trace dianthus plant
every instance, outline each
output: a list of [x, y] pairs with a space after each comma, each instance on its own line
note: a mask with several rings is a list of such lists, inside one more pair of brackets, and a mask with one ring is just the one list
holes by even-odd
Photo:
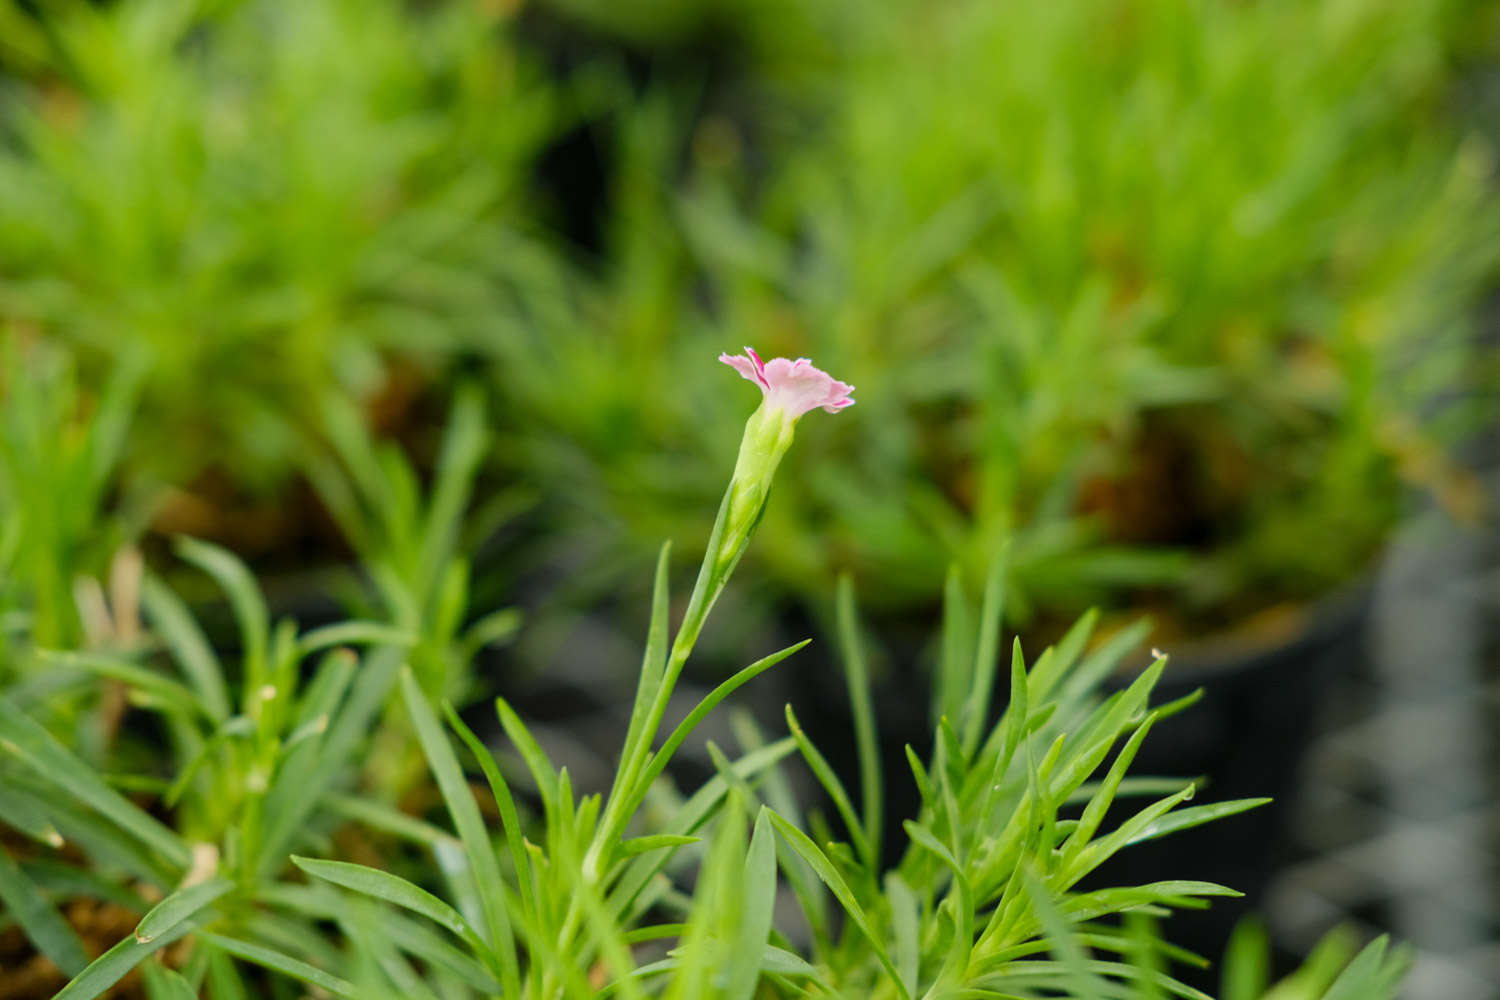
[[[841, 581], [836, 601], [839, 644], [849, 682], [860, 771], [858, 803], [787, 707], [788, 736], [768, 740], [744, 717], [735, 725], [744, 753], [734, 760], [709, 743], [717, 774], [689, 797], [676, 795], [666, 766], [700, 721], [737, 689], [806, 644], [775, 651], [724, 680], [670, 731], [662, 733], [669, 700], [710, 611], [750, 540], [799, 418], [816, 407], [836, 412], [852, 403], [851, 388], [802, 361], [762, 361], [753, 351], [722, 359], [762, 389], [763, 403], [750, 419], [696, 582], [675, 634], [670, 634], [666, 549], [658, 561], [651, 616], [635, 701], [612, 785], [602, 794], [579, 794], [515, 711], [498, 700], [499, 724], [522, 762], [531, 787], [517, 795], [508, 769], [448, 705], [437, 709], [409, 670], [399, 693], [456, 832], [432, 837], [430, 870], [408, 879], [385, 869], [335, 860], [293, 859], [312, 879], [302, 892], [280, 894], [305, 917], [320, 914], [344, 934], [337, 968], [318, 967], [265, 945], [234, 953], [334, 996], [562, 1000], [591, 997], [745, 1000], [790, 997], [985, 1000], [1207, 997], [1172, 977], [1172, 964], [1203, 961], [1168, 944], [1154, 919], [1234, 892], [1206, 882], [1172, 881], [1125, 887], [1085, 883], [1104, 861], [1129, 845], [1243, 811], [1263, 799], [1190, 806], [1192, 782], [1136, 779], [1128, 773], [1152, 726], [1192, 704], [1192, 698], [1153, 708], [1148, 700], [1166, 662], [1159, 656], [1123, 689], [1103, 698], [1097, 688], [1143, 637], [1136, 629], [1093, 643], [1089, 617], [1028, 665], [1017, 643], [1001, 668], [1002, 566], [998, 559], [975, 618], [950, 578], [934, 699], [939, 720], [929, 755], [905, 750], [922, 805], [903, 825], [902, 851], [885, 852], [879, 743], [852, 583]], [[1316, 966], [1271, 989], [1276, 1000], [1375, 1000], [1392, 996], [1404, 962], [1381, 939], [1358, 954], [1324, 950]], [[799, 755], [832, 804], [832, 819], [802, 813], [784, 768]], [[489, 828], [444, 719], [487, 781], [499, 830]], [[1258, 998], [1266, 986], [1253, 967], [1225, 980], [1233, 1000]], [[1009, 694], [996, 722], [990, 708], [996, 687]], [[1146, 803], [1113, 821], [1132, 797]]]

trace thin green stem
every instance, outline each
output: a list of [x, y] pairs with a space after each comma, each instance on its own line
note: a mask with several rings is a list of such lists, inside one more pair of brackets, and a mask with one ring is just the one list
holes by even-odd
[[623, 760], [603, 816], [585, 856], [582, 876], [591, 882], [597, 880], [609, 864], [605, 854], [617, 842], [630, 818], [630, 806], [639, 799], [637, 786], [645, 769], [673, 689], [698, 638], [708, 615], [737, 563], [744, 546], [743, 540], [726, 559], [721, 553], [726, 517], [736, 484], [732, 479], [722, 499], [688, 605], [671, 646], [664, 673], [633, 748], [627, 747], [628, 759]]

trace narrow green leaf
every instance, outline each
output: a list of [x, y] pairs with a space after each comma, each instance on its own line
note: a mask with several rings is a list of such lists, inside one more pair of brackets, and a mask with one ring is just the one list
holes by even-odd
[[77, 976], [88, 964], [88, 956], [76, 934], [38, 887], [21, 869], [4, 849], [0, 846], [0, 902], [34, 946], [69, 976]]
[[1000, 632], [1004, 614], [1005, 578], [1008, 567], [1008, 544], [992, 557], [982, 600], [979, 636], [969, 693], [963, 708], [962, 746], [966, 760], [973, 757], [989, 717], [992, 686], [997, 669]]
[[162, 797], [168, 806], [175, 806], [201, 768], [207, 764], [232, 737], [250, 737], [255, 731], [255, 722], [245, 715], [236, 715], [226, 719], [198, 749], [182, 768]]
[[920, 800], [924, 808], [932, 807], [934, 798], [931, 782], [924, 766], [910, 744], [905, 744], [904, 750], [914, 781], [918, 789]]
[[1270, 964], [1270, 940], [1263, 924], [1254, 918], [1246, 918], [1237, 923], [1230, 937], [1222, 966], [1220, 994], [1222, 1000], [1261, 1000], [1267, 989]]
[[1076, 923], [1138, 907], [1179, 907], [1193, 904], [1200, 897], [1241, 897], [1243, 893], [1215, 883], [1189, 880], [1167, 880], [1134, 887], [1110, 888], [1067, 896], [1058, 906]]
[[476, 803], [460, 768], [453, 750], [426, 698], [409, 669], [403, 669], [401, 676], [402, 694], [424, 752], [455, 825], [477, 883], [477, 890], [485, 916], [488, 942], [498, 959], [501, 980], [510, 995], [519, 995], [520, 987], [518, 961], [505, 903], [505, 892], [494, 853]]
[[179, 866], [164, 862], [159, 855], [109, 819], [28, 772], [9, 775], [10, 791], [46, 817], [66, 843], [88, 858], [90, 865], [106, 869], [117, 868], [158, 889], [167, 889], [181, 878]]
[[784, 710], [789, 729], [803, 756], [827, 793], [848, 829], [855, 849], [865, 869], [872, 873], [877, 872], [879, 859], [874, 855], [874, 847], [869, 841], [841, 782], [827, 761], [806, 736], [799, 724], [791, 705], [787, 704]]
[[1070, 878], [1076, 879], [1093, 870], [1126, 846], [1136, 840], [1142, 831], [1182, 802], [1190, 799], [1195, 792], [1195, 786], [1189, 785], [1174, 794], [1155, 801], [1135, 814], [1110, 833], [1084, 846], [1078, 854], [1076, 860], [1069, 870]]
[[[705, 822], [722, 800], [729, 786], [722, 776], [715, 776], [684, 802], [662, 826], [663, 832], [678, 835], [689, 835]], [[660, 851], [638, 856], [630, 861], [610, 894], [609, 905], [615, 914], [624, 914], [666, 862], [668, 856]], [[731, 770], [741, 779], [746, 779], [774, 765], [796, 749], [794, 741], [788, 737], [745, 755], [733, 764]]]
[[364, 621], [346, 621], [311, 630], [302, 635], [297, 641], [296, 647], [299, 657], [304, 657], [330, 647], [352, 645], [385, 645], [403, 647], [411, 647], [419, 641], [419, 637], [412, 633], [380, 622]]
[[55, 849], [65, 845], [62, 836], [43, 811], [32, 801], [5, 784], [0, 784], [0, 821], [33, 840]]
[[240, 630], [244, 651], [245, 676], [243, 704], [248, 705], [265, 682], [267, 639], [270, 629], [269, 614], [258, 586], [245, 564], [225, 548], [180, 535], [175, 541], [174, 548], [178, 555], [213, 577], [228, 597]]
[[356, 749], [368, 736], [372, 721], [383, 708], [402, 662], [403, 650], [385, 646], [367, 654], [352, 683], [351, 691], [320, 741], [303, 744], [280, 765], [265, 804], [265, 837], [259, 870], [263, 876], [284, 864], [294, 838], [303, 831], [308, 819]]
[[1068, 995], [1079, 1000], [1108, 1000], [1110, 993], [1109, 985], [1098, 977], [1090, 965], [1086, 954], [1075, 937], [1075, 933], [1064, 913], [1051, 897], [1044, 882], [1033, 874], [1023, 871], [1022, 883], [1031, 902], [1031, 909], [1054, 957], [1062, 964], [1067, 974]]
[[664, 542], [659, 551], [654, 580], [650, 621], [637, 689], [619, 769], [609, 797], [612, 802], [634, 784], [632, 770], [638, 767], [637, 758], [647, 750], [655, 734], [644, 732], [645, 724], [658, 695], [666, 665], [668, 634], [670, 542]]
[[500, 608], [485, 615], [468, 627], [461, 640], [462, 648], [461, 658], [466, 662], [488, 647], [503, 645], [517, 635], [523, 625], [523, 616], [517, 608]]
[[761, 659], [739, 671], [720, 684], [704, 697], [674, 730], [662, 746], [652, 757], [631, 798], [631, 808], [627, 810], [627, 815], [634, 810], [684, 740], [708, 714], [730, 694], [761, 673], [805, 647], [812, 640], [804, 640]]
[[422, 580], [435, 580], [440, 567], [449, 559], [457, 543], [464, 511], [468, 504], [478, 466], [484, 454], [486, 437], [484, 403], [476, 384], [466, 383], [458, 388], [440, 450], [421, 543], [422, 563]]
[[111, 902], [132, 913], [143, 914], [149, 907], [141, 897], [118, 882], [89, 868], [76, 867], [60, 861], [48, 859], [31, 859], [21, 863], [20, 868], [35, 885], [55, 898], [86, 896], [101, 901]]
[[1159, 660], [1138, 677], [1128, 688], [1105, 703], [1078, 732], [1071, 745], [1077, 750], [1069, 754], [1065, 762], [1047, 783], [1048, 801], [1054, 804], [1065, 800], [1098, 768], [1119, 736], [1144, 709], [1151, 691], [1165, 666], [1165, 660]]
[[627, 839], [620, 844], [619, 852], [622, 857], [631, 857], [651, 851], [666, 848], [686, 846], [700, 842], [701, 838], [690, 836], [683, 836], [667, 834], [656, 834]]
[[440, 970], [451, 973], [472, 987], [486, 994], [503, 994], [504, 989], [485, 961], [488, 949], [480, 945], [477, 949], [472, 941], [468, 943], [474, 957], [452, 944], [450, 938], [425, 923], [409, 919], [387, 908], [382, 908], [372, 915], [381, 945], [387, 947], [392, 943], [401, 950], [422, 961], [429, 970]]
[[466, 941], [481, 953], [488, 950], [463, 917], [449, 905], [426, 890], [394, 874], [354, 863], [312, 859], [292, 855], [291, 862], [308, 874], [359, 893], [394, 904], [432, 920]]
[[496, 709], [498, 717], [512, 743], [517, 749], [531, 774], [542, 802], [549, 828], [554, 828], [562, 821], [558, 801], [558, 775], [546, 753], [519, 717], [503, 698], [496, 698]]
[[879, 859], [883, 826], [883, 780], [871, 683], [859, 631], [852, 578], [846, 573], [839, 577], [836, 600], [837, 630], [851, 706], [860, 773], [864, 836], [872, 858]]
[[[778, 842], [777, 853], [781, 868], [813, 936], [812, 946], [818, 954], [832, 948], [825, 892], [811, 868], [786, 844]], [[766, 804], [800, 828], [803, 824], [800, 808], [790, 782], [779, 765], [763, 771], [757, 793]], [[768, 742], [748, 710], [741, 709], [730, 712], [731, 728], [737, 740], [746, 753], [752, 753], [766, 746]]]
[[1400, 952], [1388, 959], [1389, 936], [1383, 935], [1368, 944], [1343, 971], [1330, 987], [1323, 1000], [1386, 1000], [1392, 996], [1410, 961], [1408, 953]]
[[[679, 961], [679, 971], [664, 996], [665, 1000], [696, 1000], [712, 992], [715, 985], [726, 984], [725, 966], [739, 958], [728, 953], [745, 902], [739, 898], [746, 855], [744, 804], [739, 791], [731, 791], [717, 823], [716, 831], [698, 868], [686, 933], [672, 955]], [[728, 762], [720, 753], [714, 762], [723, 769]], [[759, 958], [758, 948], [753, 957]]]
[[821, 981], [821, 974], [818, 969], [796, 954], [772, 945], [765, 945], [760, 962], [761, 970], [768, 976], [786, 976], [819, 979], [818, 985], [831, 997], [835, 992], [829, 984]]
[[53, 1000], [91, 1000], [109, 989], [148, 956], [185, 935], [193, 929], [191, 922], [182, 922], [149, 942], [143, 943], [132, 937], [125, 938], [98, 957], [56, 994]]
[[[1025, 738], [1030, 716], [1029, 681], [1019, 636], [1013, 640], [1010, 670], [1009, 699], [1000, 724], [995, 728], [980, 757], [993, 756], [977, 816], [979, 821], [975, 831], [976, 844], [982, 841], [989, 823], [995, 795], [1004, 780], [1021, 740]], [[984, 773], [977, 768], [975, 773]]]
[[[581, 908], [597, 946], [602, 962], [613, 974], [613, 985], [629, 1000], [645, 1000], [645, 996], [634, 978], [637, 966], [624, 937], [623, 927], [610, 910], [598, 884], [583, 878], [575, 859], [562, 870], [570, 883], [567, 887]], [[568, 956], [569, 965], [576, 963], [581, 956], [575, 954]]]
[[201, 930], [197, 935], [230, 955], [286, 975], [348, 1000], [364, 1000], [364, 995], [357, 990], [354, 984], [330, 974], [314, 966], [267, 947]]
[[232, 711], [226, 687], [222, 665], [213, 652], [203, 632], [180, 598], [153, 575], [147, 573], [142, 584], [142, 604], [157, 633], [167, 646], [190, 685], [196, 690], [214, 721], [222, 724]]
[[189, 982], [179, 973], [154, 962], [148, 962], [143, 967], [149, 1000], [197, 1000], [197, 994]]
[[307, 725], [320, 718], [331, 720], [349, 688], [359, 664], [359, 658], [351, 649], [336, 648], [321, 656], [309, 683], [302, 686], [293, 725], [299, 727]]
[[1154, 712], [1135, 731], [1117, 756], [1100, 787], [1083, 811], [1066, 848], [1063, 867], [1093, 838], [1114, 800], [1119, 787], [1145, 738], [1156, 720]]
[[1088, 654], [1068, 678], [1058, 700], [1069, 702], [1080, 699], [1089, 692], [1095, 690], [1104, 679], [1114, 672], [1127, 654], [1139, 648], [1151, 630], [1152, 625], [1149, 619], [1140, 619], [1102, 642], [1099, 646]]
[[886, 897], [891, 909], [892, 930], [895, 941], [895, 962], [900, 979], [909, 994], [916, 997], [918, 990], [918, 979], [920, 964], [920, 939], [918, 906], [914, 893], [897, 872], [891, 871], [885, 878]]
[[969, 694], [974, 655], [971, 644], [970, 608], [964, 594], [958, 566], [949, 566], [944, 589], [940, 655], [933, 704], [933, 723], [942, 718], [957, 719], [962, 716], [965, 698]]
[[185, 869], [191, 860], [187, 847], [172, 831], [107, 786], [89, 766], [65, 748], [41, 726], [29, 718], [7, 698], [0, 694], [0, 752], [9, 751], [46, 783], [56, 787], [148, 845], [174, 865]]
[[741, 910], [737, 931], [724, 974], [727, 981], [722, 996], [726, 1000], [751, 1000], [760, 976], [764, 950], [771, 930], [777, 885], [775, 843], [767, 809], [762, 807], [757, 816], [744, 864], [742, 888], [740, 894]]
[[829, 860], [809, 837], [770, 810], [765, 811], [779, 833], [809, 864], [842, 905], [852, 920], [870, 943], [875, 953], [903, 1000], [911, 1000], [911, 996], [890, 957], [881, 938], [875, 931], [847, 883]]
[[133, 663], [106, 656], [49, 650], [39, 650], [37, 656], [42, 663], [58, 668], [79, 670], [97, 676], [121, 682], [163, 708], [189, 718], [200, 715], [213, 718], [208, 708], [190, 688], [161, 674]]
[[622, 937], [623, 942], [628, 945], [669, 938], [679, 938], [687, 929], [687, 925], [682, 923], [670, 923], [666, 924], [657, 924], [638, 928], [625, 933]]
[[468, 747], [485, 775], [500, 813], [501, 821], [514, 868], [523, 905], [528, 912], [536, 914], [536, 907], [532, 885], [533, 875], [525, 846], [518, 813], [510, 790], [491, 752], [462, 720], [454, 708], [445, 701], [444, 708], [447, 721]]
[[[1115, 793], [1115, 799], [1150, 797], [1158, 797], [1175, 792], [1193, 781], [1186, 777], [1170, 777], [1132, 778], [1126, 777], [1119, 785]], [[1068, 797], [1065, 804], [1072, 805], [1086, 803], [1094, 797], [1103, 785], [1102, 781], [1096, 782], [1085, 782]], [[1153, 711], [1151, 716], [1161, 721], [1157, 711]]]
[[141, 919], [134, 932], [135, 939], [141, 943], [149, 943], [169, 932], [234, 889], [234, 883], [227, 878], [215, 878], [208, 881], [176, 891], [159, 902]]
[[1247, 811], [1270, 803], [1272, 799], [1267, 796], [1214, 803], [1177, 810], [1166, 814], [1146, 824], [1127, 841], [1127, 846], [1153, 839]]
[[213, 1000], [249, 1000], [239, 968], [227, 954], [218, 948], [204, 948], [204, 952], [208, 957], [208, 971], [207, 975], [208, 995]]
[[913, 821], [907, 820], [902, 824], [913, 843], [936, 855], [951, 872], [953, 892], [949, 896], [951, 912], [954, 920], [954, 933], [939, 976], [939, 981], [946, 981], [950, 978], [961, 978], [974, 946], [974, 896], [963, 866], [949, 848], [928, 830]]

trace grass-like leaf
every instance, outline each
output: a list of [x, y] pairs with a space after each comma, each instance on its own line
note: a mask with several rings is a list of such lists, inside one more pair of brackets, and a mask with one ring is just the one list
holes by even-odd
[[619, 852], [622, 857], [631, 857], [655, 850], [685, 846], [700, 842], [701, 838], [690, 836], [683, 836], [667, 834], [652, 834], [625, 840], [620, 843]]
[[514, 868], [523, 905], [528, 912], [536, 912], [532, 885], [533, 877], [520, 825], [519, 815], [509, 787], [492, 754], [462, 720], [450, 704], [444, 703], [444, 710], [448, 723], [468, 747], [484, 773], [496, 802]]
[[379, 622], [363, 621], [349, 621], [326, 626], [308, 631], [297, 640], [297, 652], [301, 658], [330, 647], [345, 645], [383, 645], [409, 647], [419, 642], [419, 637], [408, 631]]
[[216, 878], [174, 892], [155, 905], [141, 920], [134, 931], [135, 940], [147, 944], [168, 933], [234, 889], [234, 883], [227, 878]]
[[366, 739], [371, 723], [385, 703], [402, 661], [402, 650], [387, 646], [367, 654], [351, 684], [348, 695], [320, 741], [302, 745], [281, 765], [265, 803], [265, 834], [260, 873], [267, 874], [285, 863], [291, 844], [362, 740]]
[[895, 946], [895, 962], [900, 980], [910, 995], [917, 996], [920, 965], [920, 934], [918, 906], [915, 894], [897, 872], [890, 872], [885, 879], [885, 895], [891, 910], [891, 923]]
[[768, 810], [764, 807], [758, 812], [744, 864], [743, 880], [739, 896], [741, 907], [737, 931], [724, 971], [725, 983], [722, 1000], [751, 1000], [760, 976], [764, 951], [771, 928], [777, 887], [775, 845]]
[[192, 538], [180, 537], [175, 540], [174, 548], [178, 555], [213, 577], [228, 597], [239, 628], [244, 650], [244, 693], [242, 704], [248, 705], [266, 680], [267, 660], [267, 637], [269, 633], [269, 614], [259, 588], [245, 564], [226, 549]]
[[396, 875], [384, 871], [353, 863], [305, 858], [293, 855], [291, 860], [299, 868], [313, 876], [365, 895], [394, 904], [432, 920], [467, 942], [480, 954], [486, 954], [489, 950], [463, 917], [450, 906], [426, 890]]
[[[690, 835], [702, 825], [719, 805], [730, 786], [723, 776], [715, 776], [702, 786], [678, 808], [662, 826], [663, 832], [683, 836]], [[627, 911], [650, 880], [667, 862], [664, 852], [654, 852], [638, 856], [631, 860], [611, 891], [609, 902], [614, 912], [621, 914]], [[733, 763], [731, 770], [739, 779], [748, 779], [763, 770], [773, 766], [796, 749], [794, 741], [788, 737], [749, 753]]]
[[37, 885], [21, 869], [7, 851], [0, 847], [0, 902], [35, 947], [69, 976], [78, 975], [88, 964], [88, 956], [76, 934]]
[[505, 901], [505, 890], [491, 845], [476, 803], [440, 723], [409, 669], [403, 669], [401, 676], [401, 688], [404, 702], [416, 728], [418, 738], [454, 823], [477, 884], [477, 890], [485, 919], [488, 943], [498, 961], [501, 980], [510, 994], [518, 995], [520, 988], [518, 961]]
[[147, 957], [190, 932], [193, 928], [190, 921], [183, 921], [148, 942], [142, 942], [133, 937], [125, 938], [98, 957], [56, 995], [52, 1000], [91, 1000], [105, 992]]
[[639, 803], [685, 739], [707, 715], [734, 691], [752, 679], [806, 646], [812, 640], [804, 640], [763, 658], [740, 670], [717, 686], [697, 704], [674, 730], [659, 750], [654, 753], [637, 786], [631, 800], [633, 805]]
[[1005, 581], [1008, 568], [1008, 544], [991, 559], [981, 604], [979, 631], [970, 687], [962, 712], [962, 748], [966, 759], [972, 757], [979, 745], [981, 736], [988, 721], [994, 677], [998, 667], [997, 660], [1001, 627], [1004, 615]]
[[1384, 1000], [1393, 996], [1400, 979], [1405, 973], [1411, 962], [1410, 954], [1404, 948], [1388, 955], [1389, 937], [1382, 935], [1366, 946], [1343, 971], [1329, 988], [1322, 1000]]
[[197, 692], [215, 723], [222, 723], [229, 717], [231, 710], [222, 664], [212, 650], [202, 630], [189, 612], [185, 603], [169, 588], [151, 574], [146, 574], [142, 584], [143, 606], [157, 633], [166, 644], [189, 683]]
[[0, 751], [8, 751], [15, 756], [43, 781], [75, 799], [155, 850], [171, 863], [185, 869], [190, 861], [188, 848], [175, 833], [106, 785], [89, 766], [64, 747], [41, 726], [29, 718], [8, 699], [0, 694]]
[[63, 838], [42, 809], [33, 801], [19, 793], [16, 789], [0, 784], [0, 821], [14, 830], [38, 842], [53, 848], [63, 847]]
[[878, 865], [878, 859], [842, 783], [833, 769], [804, 733], [789, 703], [784, 710], [788, 727], [802, 755], [830, 798], [849, 832], [855, 850], [866, 870], [873, 874]]
[[777, 830], [793, 849], [807, 861], [814, 871], [844, 907], [850, 917], [869, 943], [881, 965], [885, 968], [903, 1000], [911, 1000], [911, 996], [891, 959], [882, 939], [877, 933], [865, 911], [856, 898], [848, 884], [827, 857], [808, 836], [768, 809], [767, 814]]
[[837, 632], [850, 700], [859, 768], [864, 840], [867, 846], [866, 863], [872, 865], [879, 859], [884, 815], [883, 784], [871, 680], [861, 640], [852, 579], [847, 573], [839, 578], [836, 595]]
[[354, 984], [298, 959], [268, 947], [211, 932], [199, 931], [198, 936], [230, 955], [280, 973], [348, 1000], [363, 1000], [364, 995], [357, 990]]
[[165, 967], [156, 962], [147, 962], [142, 966], [149, 1000], [196, 1000], [197, 994], [188, 980], [176, 971]]
[[130, 662], [107, 656], [45, 650], [38, 653], [40, 662], [59, 668], [80, 670], [97, 676], [120, 681], [163, 709], [188, 718], [200, 714], [212, 718], [212, 712], [192, 689], [159, 673]]

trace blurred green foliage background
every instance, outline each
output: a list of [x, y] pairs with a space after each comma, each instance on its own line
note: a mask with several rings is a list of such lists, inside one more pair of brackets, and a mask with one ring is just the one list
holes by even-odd
[[1492, 413], [1498, 365], [1479, 328], [1500, 245], [1490, 104], [1500, 4], [1475, 0], [1075, 0], [1069, 3], [685, 0], [649, 5], [576, 1], [5, 0], [0, 8], [0, 620], [51, 645], [80, 631], [72, 580], [101, 573], [120, 543], [183, 531], [225, 542], [265, 566], [328, 564], [362, 545], [309, 485], [354, 421], [430, 466], [455, 387], [472, 383], [487, 398], [492, 432], [479, 489], [532, 500], [529, 513], [478, 561], [479, 577], [565, 579], [559, 600], [586, 599], [639, 580], [659, 539], [705, 537], [754, 393], [712, 360], [722, 349], [805, 356], [858, 387], [852, 411], [806, 422], [751, 556], [761, 602], [823, 601], [835, 570], [855, 569], [867, 602], [887, 614], [927, 614], [946, 564], [956, 560], [975, 587], [997, 545], [1010, 543], [1010, 616], [1044, 627], [1091, 603], [1154, 609], [1178, 630], [1217, 629], [1287, 602], [1307, 602], [1360, 578], [1403, 509], [1424, 492], [1471, 519], [1485, 507], [1454, 452]]

